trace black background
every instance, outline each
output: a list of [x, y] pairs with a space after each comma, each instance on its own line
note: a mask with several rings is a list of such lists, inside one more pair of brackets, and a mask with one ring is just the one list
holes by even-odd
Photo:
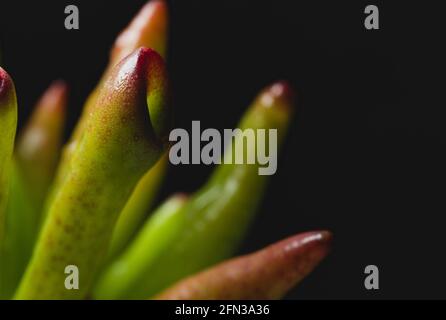
[[[315, 272], [290, 294], [288, 298], [446, 298], [445, 224], [444, 184], [445, 144], [444, 60], [442, 11], [431, 4], [410, 4], [406, 1], [367, 2], [291, 0], [247, 1], [171, 0], [171, 18], [169, 67], [173, 85], [177, 127], [190, 128], [192, 120], [200, 120], [203, 127], [232, 128], [257, 92], [272, 81], [287, 78], [298, 92], [297, 115], [261, 209], [241, 252], [248, 252], [297, 232], [313, 229], [330, 229], [336, 236], [332, 254]], [[19, 99], [21, 124], [27, 118], [34, 102], [53, 79], [64, 78], [71, 86], [69, 130], [73, 127], [85, 97], [98, 79], [107, 62], [108, 51], [115, 37], [145, 1], [0, 1], [0, 33], [3, 65], [14, 78]], [[204, 182], [211, 169], [205, 165], [171, 167], [163, 192], [162, 198], [175, 191], [193, 192]], [[64, 7], [69, 4], [78, 4], [80, 12], [80, 31], [67, 31], [64, 27]], [[380, 30], [368, 31], [363, 27], [366, 3], [378, 5], [380, 12]], [[364, 267], [375, 263], [380, 269], [380, 289], [375, 291], [364, 290]]]

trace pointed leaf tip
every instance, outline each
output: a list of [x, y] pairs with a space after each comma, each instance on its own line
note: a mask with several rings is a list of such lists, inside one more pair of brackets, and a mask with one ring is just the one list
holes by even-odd
[[295, 101], [295, 95], [294, 91], [291, 86], [287, 81], [279, 81], [267, 87], [260, 93], [259, 98], [259, 106], [263, 107], [272, 108], [281, 108], [288, 112], [292, 111], [293, 106]]
[[51, 83], [51, 84], [40, 99], [38, 105], [50, 112], [59, 111], [64, 112], [66, 105], [66, 101], [68, 94], [68, 86], [65, 81], [61, 80], [57, 80]]
[[257, 300], [272, 299], [280, 299], [292, 288], [310, 273], [328, 253], [332, 237], [329, 231], [315, 231], [296, 235], [283, 240], [251, 254], [237, 258], [232, 259], [182, 280], [155, 297], [156, 299], [173, 300], [196, 300], [211, 299], [226, 300], [253, 299]]
[[[12, 80], [9, 75], [4, 69], [0, 67], [0, 99], [2, 99], [2, 100], [8, 97], [11, 92], [11, 89], [13, 89], [13, 84]], [[0, 106], [2, 105], [4, 104], [0, 104]]]
[[[109, 79], [106, 83], [99, 100], [117, 99], [123, 101], [125, 106], [129, 108], [139, 108], [143, 102], [147, 107], [152, 127], [157, 138], [164, 141], [170, 126], [170, 110], [168, 110], [169, 105], [167, 100], [168, 96], [168, 86], [167, 73], [163, 58], [154, 50], [149, 48], [141, 47], [122, 60], [114, 69]], [[104, 104], [99, 101], [98, 106]]]
[[310, 249], [319, 249], [313, 251], [313, 257], [316, 258], [319, 256], [321, 260], [328, 252], [330, 248], [332, 240], [332, 233], [328, 231], [314, 231], [296, 235], [277, 243], [270, 246], [272, 248], [278, 248], [282, 247], [284, 252], [288, 256], [292, 259], [296, 258], [300, 258], [301, 251], [304, 250], [301, 248]]

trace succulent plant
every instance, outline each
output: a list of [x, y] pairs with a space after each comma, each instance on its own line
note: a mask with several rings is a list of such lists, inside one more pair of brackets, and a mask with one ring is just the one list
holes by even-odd
[[[30, 119], [15, 143], [17, 120], [17, 103], [13, 81], [6, 71], [0, 70], [0, 299], [35, 299], [277, 299], [282, 297], [312, 270], [328, 252], [331, 236], [328, 231], [316, 231], [293, 236], [250, 255], [230, 260], [243, 238], [263, 196], [268, 176], [258, 175], [259, 164], [219, 164], [205, 185], [192, 195], [175, 194], [153, 211], [153, 201], [167, 169], [169, 144], [168, 137], [173, 117], [167, 73], [163, 57], [166, 53], [168, 18], [166, 3], [160, 0], [147, 3], [116, 41], [111, 51], [109, 64], [99, 82], [86, 101], [82, 114], [68, 142], [62, 148], [62, 140], [67, 100], [67, 85], [60, 81], [53, 83], [38, 102]], [[241, 129], [277, 129], [279, 145], [284, 140], [294, 109], [293, 93], [289, 85], [282, 81], [265, 88], [248, 108], [239, 125]], [[78, 289], [70, 290], [65, 287], [65, 267], [75, 265], [80, 273]], [[242, 137], [236, 137], [228, 151], [234, 150]], [[249, 155], [257, 151], [248, 145], [243, 152]], [[229, 151], [224, 157], [233, 156]]]

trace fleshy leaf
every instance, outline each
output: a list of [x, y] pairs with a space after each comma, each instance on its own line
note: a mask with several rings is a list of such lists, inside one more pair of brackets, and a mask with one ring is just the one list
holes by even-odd
[[328, 253], [332, 235], [326, 231], [299, 234], [276, 243], [254, 253], [227, 261], [181, 281], [157, 296], [156, 299], [173, 300], [263, 300], [280, 299], [310, 273]]
[[[140, 48], [116, 66], [102, 88], [84, 133], [78, 147], [73, 155], [68, 173], [49, 207], [48, 215], [30, 263], [16, 295], [16, 299], [71, 299], [84, 298], [92, 282], [93, 277], [105, 254], [118, 216], [139, 179], [159, 159], [165, 148], [165, 137], [158, 135], [157, 127], [161, 112], [167, 107], [162, 97], [166, 96], [167, 85], [166, 72], [163, 59], [152, 49]], [[65, 285], [66, 275], [64, 271], [67, 266], [76, 266], [81, 276], [78, 290], [66, 290]]]

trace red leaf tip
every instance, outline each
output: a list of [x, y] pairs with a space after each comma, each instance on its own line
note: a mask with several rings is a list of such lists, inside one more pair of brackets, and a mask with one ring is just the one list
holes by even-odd
[[311, 231], [294, 236], [285, 240], [283, 240], [286, 244], [285, 249], [286, 251], [291, 250], [296, 247], [299, 247], [311, 243], [315, 243], [327, 245], [331, 243], [332, 239], [332, 233], [328, 231]]
[[140, 47], [132, 53], [122, 60], [118, 67], [119, 73], [118, 78], [125, 78], [128, 76], [135, 76], [145, 78], [153, 76], [152, 69], [158, 69], [163, 67], [163, 60], [161, 56], [154, 50], [150, 48]]
[[291, 86], [287, 81], [281, 80], [271, 85], [269, 89], [270, 92], [274, 97], [279, 98], [285, 99], [290, 101], [294, 100], [295, 95], [294, 91]]
[[57, 80], [52, 82], [41, 98], [39, 104], [48, 111], [52, 112], [56, 111], [61, 112], [65, 110], [67, 96], [68, 94], [68, 86], [65, 81], [61, 80]]
[[260, 95], [260, 101], [262, 106], [267, 108], [279, 106], [285, 110], [291, 109], [294, 103], [295, 98], [295, 94], [290, 84], [286, 81], [282, 80], [274, 83], [263, 90]]
[[4, 69], [0, 67], [0, 99], [4, 98], [12, 88], [13, 84], [12, 80], [9, 75]]

